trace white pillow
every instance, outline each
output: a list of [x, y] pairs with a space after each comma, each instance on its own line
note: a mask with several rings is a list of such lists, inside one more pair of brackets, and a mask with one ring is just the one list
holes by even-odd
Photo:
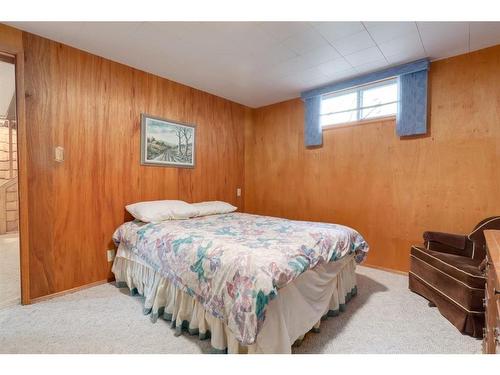
[[190, 204], [179, 200], [159, 200], [157, 201], [148, 201], [131, 204], [126, 206], [126, 210], [135, 218], [144, 222], [159, 222], [167, 220], [186, 219], [197, 216], [198, 212], [197, 209]]
[[222, 201], [208, 201], [206, 202], [195, 203], [191, 204], [196, 208], [198, 212], [197, 216], [202, 216], [218, 214], [222, 214], [229, 213], [234, 211], [238, 208], [230, 204]]

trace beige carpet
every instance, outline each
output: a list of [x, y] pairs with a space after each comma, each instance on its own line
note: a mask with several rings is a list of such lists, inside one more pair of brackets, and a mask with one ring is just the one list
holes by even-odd
[[18, 233], [12, 234], [0, 235], [0, 308], [3, 307], [20, 303], [20, 268], [19, 245]]
[[[148, 316], [142, 315], [141, 297], [130, 297], [126, 289], [117, 289], [110, 283], [29, 306], [11, 306], [0, 310], [0, 352], [8, 353], [210, 353], [210, 343], [188, 335], [176, 337], [166, 322], [160, 320], [155, 324], [151, 323]], [[426, 300], [408, 291], [407, 287], [408, 277], [364, 267], [358, 267], [358, 294], [347, 306], [347, 310], [341, 315], [322, 322], [320, 334], [309, 333], [299, 348], [294, 348], [294, 353], [480, 353], [481, 341], [461, 334], [433, 308], [428, 307]]]

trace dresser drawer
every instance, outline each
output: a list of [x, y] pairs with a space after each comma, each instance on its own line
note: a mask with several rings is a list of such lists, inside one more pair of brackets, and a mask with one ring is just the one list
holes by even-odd
[[486, 230], [484, 232], [487, 244], [487, 260], [486, 273], [487, 279], [485, 291], [485, 324], [483, 344], [483, 352], [489, 354], [500, 353], [500, 291], [500, 279], [499, 275], [500, 267], [500, 231], [494, 230]]

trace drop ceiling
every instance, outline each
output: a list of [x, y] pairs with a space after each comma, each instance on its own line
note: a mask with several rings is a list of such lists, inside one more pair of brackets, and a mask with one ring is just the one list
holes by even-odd
[[228, 99], [252, 107], [258, 107], [297, 97], [301, 91], [390, 66], [426, 57], [436, 60], [500, 44], [500, 22], [11, 22], [10, 25], [95, 54]]

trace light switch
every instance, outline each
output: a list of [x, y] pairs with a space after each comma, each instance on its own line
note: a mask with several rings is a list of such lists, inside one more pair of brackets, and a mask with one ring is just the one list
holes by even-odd
[[241, 197], [241, 188], [237, 188], [236, 195], [237, 193], [237, 197]]
[[59, 162], [63, 162], [64, 160], [64, 148], [60, 146], [56, 146], [58, 147], [55, 147], [55, 161]]

